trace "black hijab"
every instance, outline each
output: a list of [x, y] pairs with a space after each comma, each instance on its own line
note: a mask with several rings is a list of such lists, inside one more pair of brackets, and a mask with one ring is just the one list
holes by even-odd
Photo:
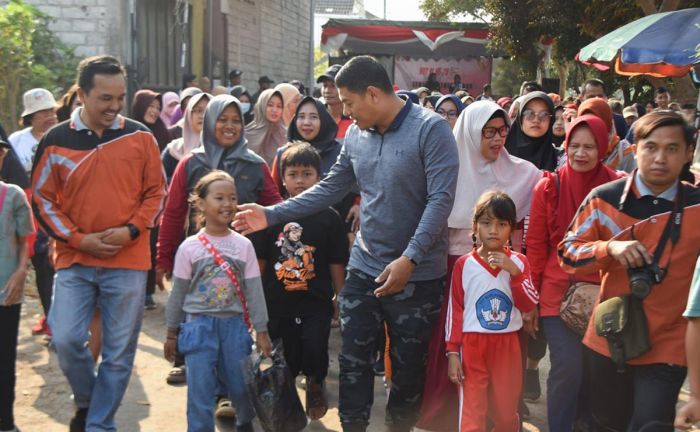
[[332, 147], [335, 142], [338, 129], [338, 126], [324, 104], [320, 101], [308, 95], [299, 103], [295, 114], [288, 128], [288, 141], [296, 141], [294, 140], [306, 141], [301, 135], [298, 130], [296, 124], [300, 109], [308, 103], [314, 103], [319, 114], [320, 123], [320, 129], [318, 134], [314, 139], [308, 142], [322, 154], [328, 149]]
[[[509, 154], [531, 162], [538, 168], [543, 170], [552, 171], [556, 170], [558, 157], [559, 153], [553, 145], [553, 134], [552, 130], [553, 126], [555, 113], [553, 103], [546, 93], [539, 91], [535, 91], [523, 96], [520, 102], [517, 118], [513, 123], [509, 133], [507, 137], [505, 147]], [[538, 138], [533, 138], [526, 135], [522, 129], [522, 116], [528, 104], [528, 103], [535, 99], [540, 99], [545, 103], [551, 116], [548, 129], [544, 135]]]

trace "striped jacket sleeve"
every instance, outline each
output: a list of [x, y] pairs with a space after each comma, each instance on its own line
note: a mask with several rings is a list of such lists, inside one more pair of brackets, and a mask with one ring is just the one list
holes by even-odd
[[535, 289], [531, 276], [531, 272], [529, 263], [527, 259], [524, 255], [519, 254], [519, 258], [523, 261], [524, 267], [519, 275], [511, 278], [510, 281], [510, 286], [515, 306], [522, 312], [530, 312], [539, 302], [539, 294], [537, 289]]
[[167, 192], [167, 184], [165, 172], [160, 157], [158, 145], [152, 134], [143, 134], [145, 155], [146, 162], [144, 166], [143, 176], [141, 186], [142, 201], [139, 210], [134, 214], [129, 222], [134, 225], [142, 232], [146, 229], [151, 229], [159, 224], [161, 214], [163, 210]]
[[79, 232], [78, 228], [62, 210], [59, 201], [63, 191], [63, 183], [60, 175], [62, 171], [69, 172], [75, 167], [75, 163], [69, 158], [53, 151], [54, 146], [47, 146], [46, 140], [50, 133], [43, 137], [36, 155], [32, 172], [32, 205], [35, 217], [50, 236], [60, 241], [67, 243], [72, 247], [77, 249], [85, 234]]
[[462, 282], [462, 277], [466, 256], [462, 256], [456, 262], [453, 269], [451, 280], [450, 296], [448, 306], [445, 332], [446, 330], [446, 352], [459, 352], [462, 342], [464, 307], [464, 288]]
[[594, 191], [584, 201], [571, 223], [565, 236], [558, 246], [558, 256], [560, 265], [565, 272], [573, 274], [587, 274], [599, 271], [607, 266], [611, 261], [607, 251], [607, 246], [610, 239], [620, 231], [615, 222], [615, 209], [600, 198], [593, 195]]

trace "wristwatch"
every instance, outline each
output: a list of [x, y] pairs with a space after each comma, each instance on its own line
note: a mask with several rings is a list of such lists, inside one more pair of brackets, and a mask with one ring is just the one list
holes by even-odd
[[131, 240], [134, 240], [139, 237], [139, 236], [141, 232], [140, 231], [135, 225], [131, 224], [127, 224], [127, 228], [128, 228]]

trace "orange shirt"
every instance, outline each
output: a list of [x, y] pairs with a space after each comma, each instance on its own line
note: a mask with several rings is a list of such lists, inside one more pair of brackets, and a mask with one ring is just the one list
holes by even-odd
[[[38, 148], [32, 173], [32, 204], [36, 217], [49, 235], [57, 240], [56, 251], [56, 269], [67, 268], [75, 264], [99, 267], [146, 270], [151, 267], [148, 230], [156, 225], [166, 196], [166, 183], [157, 143], [151, 133], [141, 124], [118, 116], [113, 125], [100, 137], [83, 125], [76, 109], [73, 118], [54, 127], [42, 139]], [[101, 259], [79, 250], [78, 246], [85, 235], [127, 225], [134, 224], [142, 233], [138, 238], [129, 242], [113, 257]]]
[[[597, 271], [601, 273], [601, 291], [598, 302], [617, 296], [630, 294], [628, 271], [607, 253], [608, 242], [612, 240], [631, 240], [634, 225], [634, 239], [640, 241], [652, 255], [675, 204], [664, 198], [641, 193], [633, 175], [628, 178], [612, 182], [594, 189], [581, 206], [558, 250], [560, 263], [565, 271], [576, 274], [592, 273]], [[634, 365], [662, 363], [685, 365], [686, 360], [684, 339], [687, 322], [682, 315], [688, 298], [694, 265], [700, 251], [700, 232], [695, 225], [700, 218], [700, 190], [688, 183], [680, 183], [685, 205], [683, 212], [680, 239], [673, 247], [669, 239], [659, 262], [661, 267], [668, 267], [668, 273], [661, 283], [653, 286], [651, 294], [642, 301], [648, 323], [651, 351], [627, 363]], [[583, 341], [589, 348], [605, 356], [610, 356], [607, 339], [596, 335], [592, 319]], [[619, 207], [627, 181], [631, 182], [629, 194], [621, 211]]]

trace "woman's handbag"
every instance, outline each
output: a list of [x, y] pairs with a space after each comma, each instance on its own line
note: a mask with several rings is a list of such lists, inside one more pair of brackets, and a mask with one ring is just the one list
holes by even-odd
[[568, 288], [564, 295], [560, 308], [560, 317], [567, 327], [576, 333], [582, 336], [585, 334], [597, 299], [600, 291], [600, 285], [586, 282], [574, 282]]

